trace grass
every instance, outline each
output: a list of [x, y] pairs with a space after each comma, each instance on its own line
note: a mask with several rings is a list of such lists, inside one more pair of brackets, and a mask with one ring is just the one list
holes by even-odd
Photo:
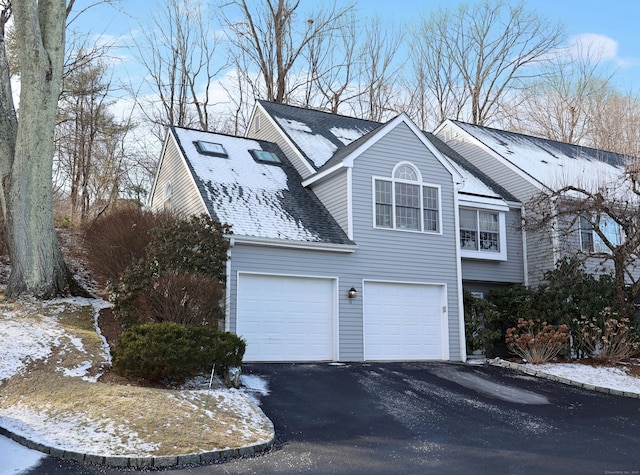
[[[109, 455], [177, 455], [228, 448], [237, 448], [248, 444], [265, 442], [273, 436], [271, 424], [257, 408], [247, 403], [232, 390], [184, 391], [92, 382], [68, 373], [69, 368], [90, 367], [88, 374], [96, 375], [103, 371], [108, 362], [100, 338], [94, 328], [92, 306], [61, 301], [51, 304], [30, 301], [26, 302], [0, 302], [0, 314], [20, 315], [22, 325], [40, 325], [44, 323], [56, 333], [48, 357], [29, 362], [23, 371], [0, 383], [0, 416], [9, 417], [19, 414], [22, 421], [45, 420], [50, 427], [67, 428], [58, 436], [54, 433], [47, 434], [53, 446], [68, 443], [69, 432], [76, 429], [90, 449], [80, 450], [92, 454], [91, 446], [110, 451]], [[28, 430], [47, 432], [34, 424]], [[2, 322], [0, 316], [0, 336]]]

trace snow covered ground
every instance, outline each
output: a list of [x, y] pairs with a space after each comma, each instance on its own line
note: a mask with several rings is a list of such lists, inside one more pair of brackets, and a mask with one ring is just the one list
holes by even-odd
[[[55, 311], [51, 312], [54, 316], [34, 319], [23, 319], [21, 315], [4, 306], [0, 310], [0, 346], [3, 350], [0, 354], [0, 391], [3, 381], [24, 370], [27, 364], [39, 359], [46, 359], [55, 345], [59, 345], [65, 337], [63, 327], [56, 323]], [[596, 367], [572, 363], [539, 365], [535, 366], [536, 370], [584, 383], [630, 392], [640, 393], [640, 379], [626, 374], [623, 369], [612, 367]], [[0, 436], [0, 475], [16, 475], [36, 466], [44, 456], [42, 453], [25, 448], [9, 439]], [[259, 397], [268, 394], [268, 388], [264, 379], [251, 375], [243, 375], [241, 380], [244, 387], [243, 391], [226, 390], [225, 398], [230, 398], [237, 407], [242, 407], [249, 400], [259, 405]], [[80, 452], [86, 449], [86, 435], [78, 430], [75, 438], [73, 429], [64, 433], [65, 448]], [[73, 368], [61, 368], [60, 372], [68, 377], [81, 378], [86, 382], [96, 381], [96, 376], [90, 377], [83, 372], [92, 365], [78, 365]], [[29, 424], [21, 424], [18, 432], [23, 436], [45, 443], [38, 432], [29, 433]], [[0, 425], [14, 431], [16, 425], [11, 423], [0, 407]], [[49, 303], [55, 309], [69, 300], [60, 300]], [[70, 344], [80, 347], [81, 342], [71, 337]], [[105, 359], [110, 360], [106, 343], [104, 342]], [[90, 302], [96, 308], [105, 303], [100, 301]], [[100, 445], [101, 450], [109, 451], [109, 446]], [[53, 427], [47, 427], [48, 432], [54, 433]]]
[[[26, 317], [19, 309], [30, 309], [38, 304], [28, 301], [17, 307], [0, 302], [0, 395], [2, 391], [3, 382], [15, 375], [24, 372], [27, 365], [47, 360], [62, 345], [68, 345], [83, 354], [83, 340], [70, 335], [55, 315], [67, 304], [92, 305], [96, 316], [98, 309], [106, 303], [100, 300], [74, 299], [62, 299], [48, 302], [46, 311], [36, 311], [37, 316]], [[117, 455], [122, 454], [120, 445], [123, 434], [119, 433], [119, 437], [103, 437], [96, 441], [96, 451], [92, 452], [87, 445], [87, 434], [99, 434], [104, 431], [105, 420], [92, 419], [85, 414], [77, 414], [78, 421], [68, 420], [69, 424], [52, 423], [46, 411], [40, 412], [31, 408], [23, 414], [17, 406], [0, 407], [0, 426], [29, 439], [43, 444], [77, 452], [101, 453]], [[256, 376], [242, 376], [243, 389], [239, 391], [234, 389], [217, 389], [209, 391], [223, 410], [240, 414], [236, 427], [228, 427], [241, 435], [252, 437], [262, 432], [265, 422], [271, 423], [258, 408], [259, 396], [268, 394], [268, 389], [265, 381]], [[0, 475], [16, 475], [38, 465], [44, 454], [24, 447], [0, 435]], [[95, 374], [95, 366], [89, 361], [85, 363], [75, 364], [70, 368], [57, 367], [54, 371], [64, 377], [80, 379], [91, 385], [97, 381], [98, 375], [89, 375], [88, 371], [93, 367]], [[102, 355], [87, 354], [87, 360], [111, 361], [106, 341], [102, 338]], [[184, 390], [186, 400], [194, 399], [200, 393], [208, 390]], [[134, 450], [143, 455], [145, 444], [139, 444]], [[136, 434], [131, 434], [131, 440], [136, 439]], [[64, 432], [59, 438], [57, 432]]]
[[595, 367], [587, 365], [575, 363], [559, 363], [557, 364], [527, 365], [535, 370], [581, 383], [632, 393], [640, 394], [640, 378], [631, 376], [621, 368], [615, 367]]

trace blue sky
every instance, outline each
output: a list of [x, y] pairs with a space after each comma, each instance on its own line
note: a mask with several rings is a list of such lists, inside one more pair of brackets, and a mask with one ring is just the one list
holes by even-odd
[[[562, 21], [570, 38], [585, 34], [598, 35], [591, 37], [605, 46], [608, 53], [606, 65], [617, 70], [616, 83], [622, 90], [640, 92], [640, 0], [529, 0], [526, 4], [528, 8], [536, 11], [554, 21]], [[98, 34], [115, 35], [123, 35], [147, 21], [156, 3], [152, 0], [119, 0], [112, 6], [103, 5], [91, 8], [80, 16], [76, 24], [80, 29]], [[427, 14], [441, 6], [454, 6], [462, 2], [458, 0], [441, 1], [419, 0], [359, 0], [358, 10], [365, 15], [377, 15], [383, 18], [400, 22], [408, 22], [423, 14]], [[76, 0], [76, 12], [96, 0]], [[350, 0], [337, 0], [337, 4], [349, 4]], [[302, 0], [312, 6], [318, 0]]]

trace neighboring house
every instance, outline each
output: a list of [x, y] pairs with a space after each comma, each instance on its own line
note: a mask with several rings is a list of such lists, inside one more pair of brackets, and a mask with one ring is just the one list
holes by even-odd
[[524, 281], [522, 237], [512, 224], [520, 220], [520, 203], [434, 136], [424, 133], [404, 114], [384, 124], [260, 101], [255, 109], [245, 138], [174, 127], [169, 128], [149, 201], [153, 210], [169, 209], [184, 215], [205, 213], [232, 226], [227, 288], [226, 328], [247, 340], [245, 361], [466, 360], [462, 303], [462, 283], [483, 292], [495, 286]]
[[[604, 183], [613, 183], [624, 174], [625, 157], [614, 153], [476, 125], [451, 120], [447, 120], [433, 132], [448, 145], [505, 189], [527, 208], [527, 202], [541, 193], [548, 193], [567, 185], [583, 186], [589, 188]], [[528, 281], [534, 285], [542, 281], [544, 272], [553, 269], [560, 259], [570, 254], [581, 253], [586, 256], [586, 267], [588, 271], [595, 272], [611, 270], [601, 260], [589, 257], [589, 253], [604, 251], [602, 243], [585, 219], [577, 219], [575, 225], [568, 227], [559, 222], [553, 230], [526, 231], [525, 235]], [[620, 242], [622, 238], [619, 226], [610, 220], [604, 219], [600, 226], [613, 243]]]

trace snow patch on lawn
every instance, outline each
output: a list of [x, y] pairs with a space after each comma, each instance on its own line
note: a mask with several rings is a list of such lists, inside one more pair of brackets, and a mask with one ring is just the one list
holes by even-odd
[[596, 367], [588, 365], [576, 363], [550, 363], [552, 364], [532, 365], [530, 364], [526, 365], [532, 369], [580, 383], [632, 393], [640, 393], [640, 378], [630, 375], [625, 371], [617, 367], [612, 367], [600, 366]]

